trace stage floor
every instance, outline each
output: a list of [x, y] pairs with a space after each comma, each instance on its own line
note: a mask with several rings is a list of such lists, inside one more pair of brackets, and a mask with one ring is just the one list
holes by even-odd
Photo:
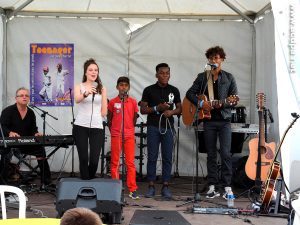
[[[190, 209], [205, 209], [209, 208], [226, 209], [227, 207], [226, 200], [221, 197], [210, 199], [205, 199], [206, 183], [204, 179], [199, 178], [198, 191], [200, 194], [200, 202], [183, 204], [188, 200], [193, 200], [196, 190], [195, 179], [190, 177], [178, 177], [172, 179], [170, 186], [173, 196], [172, 200], [164, 200], [160, 195], [161, 184], [159, 182], [156, 186], [156, 195], [153, 199], [145, 198], [143, 196], [147, 190], [148, 184], [144, 181], [138, 182], [140, 198], [139, 200], [133, 200], [128, 197], [128, 192], [126, 188], [124, 193], [126, 204], [123, 210], [123, 219], [122, 224], [127, 225], [129, 224], [134, 214], [135, 210], [167, 210], [179, 212], [191, 225], [207, 225], [211, 224], [215, 225], [219, 224], [226, 225], [232, 224], [237, 225], [248, 224], [267, 225], [271, 224], [276, 225], [288, 224], [287, 218], [282, 218], [279, 216], [286, 216], [287, 214], [280, 213], [277, 218], [269, 215], [264, 216], [238, 214], [239, 215], [226, 215], [212, 214], [192, 213]], [[28, 208], [27, 214], [27, 218], [44, 217], [55, 218], [57, 214], [54, 203], [56, 199], [55, 193], [51, 193], [34, 191], [32, 193], [28, 188], [28, 193], [26, 193], [28, 200], [27, 204]], [[247, 196], [247, 192], [245, 194], [235, 199], [235, 207], [242, 209], [251, 209], [251, 203]], [[17, 216], [17, 210], [10, 208], [8, 211], [8, 219], [12, 216]], [[233, 187], [234, 193], [238, 196], [243, 190]], [[64, 177], [68, 177], [67, 173]]]

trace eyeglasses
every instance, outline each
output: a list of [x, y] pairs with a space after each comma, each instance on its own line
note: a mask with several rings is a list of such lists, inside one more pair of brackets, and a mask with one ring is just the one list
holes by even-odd
[[21, 94], [23, 95], [18, 95], [15, 97], [29, 97], [31, 96], [27, 95]]

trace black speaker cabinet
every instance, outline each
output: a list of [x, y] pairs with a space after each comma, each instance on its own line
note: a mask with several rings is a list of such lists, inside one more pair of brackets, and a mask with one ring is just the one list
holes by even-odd
[[105, 223], [121, 223], [122, 213], [122, 205], [121, 200], [122, 184], [120, 180], [105, 179], [101, 178], [97, 178], [89, 180], [84, 180], [77, 178], [62, 178], [59, 182], [57, 187], [56, 200], [56, 209], [60, 218], [66, 210], [73, 208], [81, 207], [88, 208], [102, 216]]

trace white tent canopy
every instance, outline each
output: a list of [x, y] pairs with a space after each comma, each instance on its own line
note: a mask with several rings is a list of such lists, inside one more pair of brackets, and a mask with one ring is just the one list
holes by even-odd
[[[226, 15], [234, 16], [238, 15], [236, 11], [237, 10], [243, 14], [254, 16], [271, 2], [268, 0], [255, 0], [251, 1], [243, 0], [230, 0], [232, 1], [224, 0], [188, 0], [183, 2], [180, 0], [154, 0], [150, 1], [144, 0], [129, 0], [125, 1], [119, 0], [74, 0], [70, 1], [66, 0], [54, 0], [50, 1], [38, 0], [1, 0], [1, 7], [5, 9], [11, 9], [13, 14], [22, 14], [53, 13], [57, 14], [62, 13], [89, 14], [105, 14], [116, 15], [120, 14], [133, 16], [140, 15], [137, 17], [144, 17], [148, 18], [155, 15], [157, 19], [163, 16], [174, 16], [179, 15], [183, 16]], [[234, 9], [227, 6], [229, 6], [236, 8]]]
[[[0, 49], [3, 53], [0, 58], [4, 62], [0, 64], [1, 79], [0, 84], [3, 87], [0, 92], [2, 99], [0, 109], [14, 102], [14, 90], [20, 86], [29, 86], [29, 43], [74, 43], [75, 49], [75, 83], [80, 82], [82, 74], [82, 64], [88, 57], [93, 57], [99, 62], [102, 81], [109, 91], [109, 98], [116, 96], [115, 85], [117, 77], [124, 74], [131, 78], [131, 95], [139, 101], [144, 87], [155, 82], [154, 71], [155, 65], [161, 62], [167, 62], [171, 67], [171, 78], [170, 83], [178, 87], [183, 98], [187, 89], [191, 85], [197, 74], [202, 71], [206, 61], [204, 54], [205, 50], [212, 46], [221, 45], [228, 55], [223, 68], [233, 74], [237, 80], [241, 102], [247, 109], [247, 123], [257, 123], [255, 100], [255, 94], [259, 91], [265, 92], [268, 99], [267, 106], [273, 114], [275, 121], [270, 127], [269, 139], [278, 142], [287, 123], [282, 121], [278, 112], [277, 90], [278, 86], [276, 77], [274, 23], [274, 18], [270, 2], [266, 0], [249, 1], [245, 0], [188, 0], [183, 2], [179, 0], [156, 0], [152, 1], [138, 0], [119, 1], [105, 0], [54, 0], [50, 1], [40, 0], [0, 0], [0, 10], [3, 26], [0, 26]], [[190, 167], [195, 151], [193, 132], [189, 130], [181, 128], [180, 138], [179, 167], [181, 174], [190, 175], [194, 174], [195, 161]], [[59, 133], [71, 133], [71, 126], [67, 125], [71, 121], [70, 108], [47, 108], [47, 110], [65, 121], [58, 124], [50, 120], [46, 121]], [[66, 152], [57, 152], [52, 160], [52, 170], [60, 169]], [[201, 164], [205, 169], [206, 155], [201, 155]], [[70, 171], [70, 157], [63, 170]], [[293, 110], [297, 111], [299, 107], [293, 105]], [[41, 120], [37, 121], [41, 128]], [[53, 132], [49, 127], [49, 133]]]

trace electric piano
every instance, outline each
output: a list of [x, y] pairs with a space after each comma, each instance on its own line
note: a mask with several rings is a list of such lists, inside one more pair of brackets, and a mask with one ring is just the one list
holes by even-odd
[[[254, 124], [236, 123], [231, 123], [231, 127], [232, 133], [238, 133], [251, 134], [258, 134], [259, 132], [259, 126], [258, 124]], [[204, 131], [203, 128], [203, 124], [201, 123], [198, 128], [198, 131]]]
[[[7, 146], [7, 147], [14, 148], [31, 145], [42, 146], [53, 146], [66, 147], [66, 148], [74, 143], [74, 140], [72, 135], [56, 135], [50, 136], [52, 135], [47, 135], [45, 136], [32, 136], [12, 137], [5, 137], [5, 142]], [[0, 137], [0, 147], [4, 147], [4, 142], [2, 137]]]

